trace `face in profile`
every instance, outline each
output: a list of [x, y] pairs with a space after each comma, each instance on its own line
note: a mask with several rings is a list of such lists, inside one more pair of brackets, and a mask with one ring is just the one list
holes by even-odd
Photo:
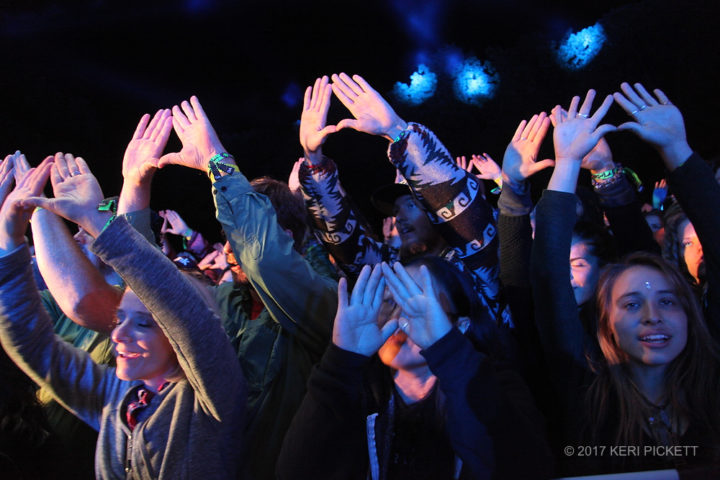
[[113, 331], [111, 337], [115, 345], [116, 357], [116, 375], [123, 380], [141, 380], [151, 389], [157, 391], [160, 386], [177, 372], [178, 364], [176, 355], [165, 335], [142, 302], [131, 290], [126, 289], [117, 312], [117, 325]]
[[618, 276], [611, 290], [611, 303], [608, 316], [610, 329], [617, 345], [623, 350], [634, 367], [665, 367], [681, 353], [687, 344], [687, 315], [678, 299], [676, 291], [671, 282], [659, 271], [651, 267], [638, 265], [628, 269]]
[[247, 284], [248, 280], [247, 276], [240, 266], [234, 254], [231, 246], [228, 240], [224, 245], [223, 248], [226, 259], [227, 264], [230, 269], [234, 283], [239, 284]]
[[579, 306], [592, 299], [598, 282], [600, 270], [599, 261], [597, 257], [591, 253], [591, 247], [584, 241], [573, 238], [571, 245], [569, 262], [570, 262], [571, 283], [576, 303]]
[[686, 220], [681, 223], [679, 231], [681, 244], [679, 250], [682, 254], [687, 270], [696, 282], [700, 283], [700, 277], [704, 275], [704, 262], [703, 249], [693, 226], [689, 220]]
[[410, 256], [417, 255], [428, 251], [432, 251], [441, 241], [439, 236], [428, 218], [419, 202], [410, 195], [404, 195], [397, 198], [394, 204], [393, 212], [395, 216], [395, 223], [400, 239], [403, 252]]

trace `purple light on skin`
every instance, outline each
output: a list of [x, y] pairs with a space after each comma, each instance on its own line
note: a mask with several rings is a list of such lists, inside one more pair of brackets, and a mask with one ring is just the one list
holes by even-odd
[[393, 89], [394, 94], [398, 100], [402, 101], [411, 105], [420, 105], [434, 94], [437, 87], [437, 75], [433, 72], [424, 64], [419, 64], [417, 70], [411, 74], [409, 84], [400, 82], [396, 82]]

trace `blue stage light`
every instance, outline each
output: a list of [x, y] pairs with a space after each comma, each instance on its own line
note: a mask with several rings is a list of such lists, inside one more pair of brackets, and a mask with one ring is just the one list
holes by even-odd
[[558, 58], [565, 67], [574, 70], [580, 69], [588, 64], [600, 51], [606, 39], [603, 27], [600, 23], [596, 24], [574, 33], [567, 36], [557, 49]]
[[290, 82], [281, 97], [282, 102], [289, 108], [293, 108], [301, 104], [304, 92], [296, 82]]
[[411, 105], [419, 105], [431, 97], [435, 92], [437, 85], [437, 75], [430, 70], [425, 64], [420, 64], [415, 72], [411, 74], [409, 84], [398, 82], [395, 83], [393, 90], [394, 95], [400, 100]]
[[487, 99], [491, 98], [494, 94], [499, 81], [499, 77], [492, 67], [487, 63], [482, 62], [476, 58], [471, 57], [464, 60], [455, 74], [454, 90], [457, 97], [465, 103], [472, 104], [478, 104]]

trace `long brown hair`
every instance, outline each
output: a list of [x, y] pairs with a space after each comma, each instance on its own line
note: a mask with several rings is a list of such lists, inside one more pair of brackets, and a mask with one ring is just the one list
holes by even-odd
[[[622, 273], [637, 266], [652, 268], [660, 273], [670, 282], [687, 317], [687, 343], [681, 353], [669, 364], [665, 374], [664, 389], [669, 412], [672, 432], [680, 437], [683, 421], [707, 428], [716, 439], [720, 439], [720, 421], [716, 412], [720, 395], [717, 379], [720, 372], [720, 351], [709, 333], [699, 304], [689, 285], [676, 268], [657, 255], [638, 252], [627, 256], [622, 263], [608, 265], [601, 275], [598, 286], [597, 305], [599, 314], [597, 335], [603, 357], [596, 366], [598, 375], [589, 388], [586, 399], [589, 410], [593, 434], [596, 438], [600, 428], [616, 422], [615, 441], [617, 445], [641, 445], [646, 420], [651, 413], [647, 401], [635, 384], [628, 368], [628, 355], [618, 344], [612, 333], [609, 316], [611, 308], [613, 287]], [[618, 420], [609, 417], [614, 408], [618, 408]]]

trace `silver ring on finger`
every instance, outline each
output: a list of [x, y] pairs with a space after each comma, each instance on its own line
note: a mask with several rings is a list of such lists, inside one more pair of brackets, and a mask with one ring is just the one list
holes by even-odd
[[580, 117], [587, 119], [588, 117], [588, 115], [586, 114], [578, 113], [577, 116]]
[[640, 110], [635, 110], [629, 113], [634, 116], [635, 115], [638, 113], [639, 113]]
[[648, 106], [648, 105], [643, 104], [643, 106], [642, 104], [639, 108], [639, 111], [641, 111], [649, 107]]
[[407, 332], [407, 331], [409, 327], [409, 323], [407, 320], [403, 320], [399, 322], [399, 326], [400, 328], [403, 332]]

